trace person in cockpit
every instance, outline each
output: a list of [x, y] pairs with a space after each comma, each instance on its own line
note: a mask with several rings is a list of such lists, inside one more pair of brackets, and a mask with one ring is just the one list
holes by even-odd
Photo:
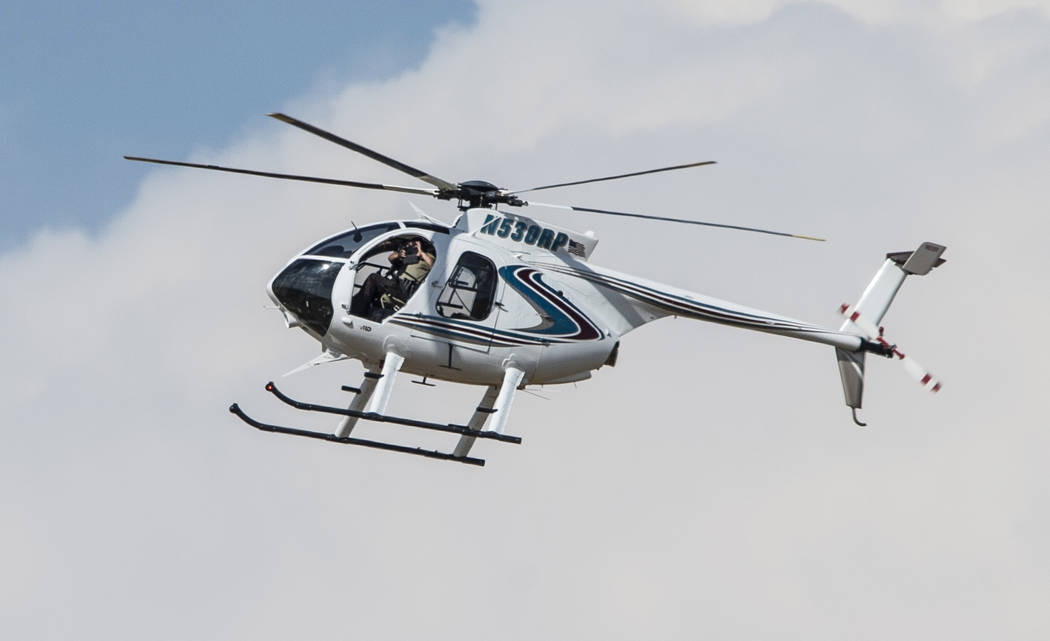
[[398, 248], [387, 257], [392, 266], [385, 274], [373, 273], [368, 276], [353, 299], [350, 310], [353, 315], [380, 320], [402, 306], [425, 279], [433, 265], [435, 256], [424, 249], [420, 239], [416, 238], [402, 242]]

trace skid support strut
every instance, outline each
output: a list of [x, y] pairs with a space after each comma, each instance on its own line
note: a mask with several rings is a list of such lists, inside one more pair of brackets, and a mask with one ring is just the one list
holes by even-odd
[[[349, 408], [355, 412], [362, 412], [364, 408], [373, 395], [378, 379], [382, 376], [379, 372], [366, 371], [362, 382]], [[359, 419], [358, 415], [347, 415], [340, 423], [336, 431], [336, 435], [341, 438], [347, 438]]]
[[384, 413], [390, 398], [397, 372], [399, 371], [404, 361], [403, 357], [392, 352], [387, 352], [382, 369], [381, 376], [375, 390], [375, 393], [368, 406], [366, 411], [379, 414]]
[[517, 387], [521, 382], [525, 372], [513, 366], [509, 366], [505, 371], [504, 378], [497, 398], [493, 408], [495, 416], [492, 431], [498, 433], [502, 433], [507, 423], [509, 416], [509, 411], [513, 397]]
[[[467, 425], [471, 429], [480, 431], [484, 425], [489, 415], [493, 413], [493, 405], [499, 390], [496, 386], [489, 386]], [[470, 435], [462, 435], [454, 451], [455, 456], [467, 456], [477, 437]]]

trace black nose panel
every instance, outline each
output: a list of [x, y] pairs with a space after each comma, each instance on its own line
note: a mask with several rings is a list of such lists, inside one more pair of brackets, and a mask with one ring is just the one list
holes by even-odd
[[332, 289], [342, 263], [315, 260], [299, 259], [288, 266], [273, 280], [272, 291], [282, 306], [296, 317], [301, 323], [321, 336], [326, 334], [333, 315], [333, 309], [331, 299]]

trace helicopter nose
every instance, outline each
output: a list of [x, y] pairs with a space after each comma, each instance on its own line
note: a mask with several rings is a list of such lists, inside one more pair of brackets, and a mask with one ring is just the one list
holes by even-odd
[[272, 280], [270, 287], [273, 297], [283, 308], [296, 317], [300, 324], [311, 330], [319, 336], [324, 336], [327, 332], [333, 316], [333, 308], [331, 298], [333, 287], [342, 263], [308, 259], [297, 259], [289, 265]]

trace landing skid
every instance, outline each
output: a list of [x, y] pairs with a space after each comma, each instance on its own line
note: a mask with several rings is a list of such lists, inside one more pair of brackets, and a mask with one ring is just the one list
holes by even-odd
[[[340, 415], [359, 419], [457, 434], [471, 439], [484, 438], [517, 444], [521, 443], [522, 438], [493, 431], [477, 430], [465, 425], [451, 424], [443, 424], [385, 415], [375, 412], [367, 412], [301, 402], [291, 398], [279, 391], [273, 382], [268, 382], [265, 388], [283, 402], [299, 410]], [[455, 453], [449, 453], [371, 440], [262, 423], [250, 417], [235, 403], [228, 409], [251, 427], [264, 431], [324, 440], [336, 443], [361, 446], [480, 466], [485, 464], [485, 460]], [[343, 388], [347, 391], [358, 391], [353, 388]]]

